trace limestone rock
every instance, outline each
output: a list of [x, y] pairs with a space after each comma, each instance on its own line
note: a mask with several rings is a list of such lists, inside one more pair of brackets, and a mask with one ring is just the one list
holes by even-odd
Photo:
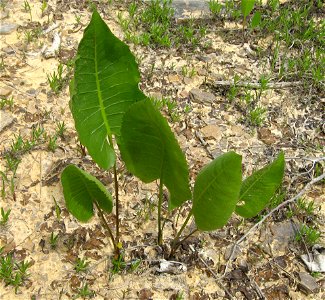
[[15, 119], [12, 114], [9, 113], [4, 111], [0, 110], [0, 133], [7, 127], [11, 125], [14, 121]]
[[212, 93], [208, 92], [202, 91], [199, 89], [195, 88], [190, 91], [190, 96], [193, 102], [199, 103], [208, 104], [212, 103], [216, 101], [216, 98]]

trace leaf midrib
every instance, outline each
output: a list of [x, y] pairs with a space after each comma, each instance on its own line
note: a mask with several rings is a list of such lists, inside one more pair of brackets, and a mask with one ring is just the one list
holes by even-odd
[[[96, 32], [95, 33], [94, 37], [95, 41], [95, 74], [96, 82], [97, 92], [99, 103], [100, 108], [102, 117], [106, 128], [107, 134], [110, 138], [112, 136], [111, 131], [106, 114], [102, 95], [101, 91], [101, 87], [100, 82], [98, 75], [99, 70], [98, 70], [97, 51], [97, 43]], [[96, 31], [96, 27], [95, 30]]]

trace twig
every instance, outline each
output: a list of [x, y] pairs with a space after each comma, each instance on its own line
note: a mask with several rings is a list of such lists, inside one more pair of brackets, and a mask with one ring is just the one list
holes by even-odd
[[208, 148], [208, 144], [203, 138], [199, 131], [196, 130], [195, 133], [196, 136], [199, 140], [207, 152], [211, 159], [214, 159], [215, 158], [212, 153]]
[[283, 202], [273, 209], [267, 214], [258, 222], [247, 231], [240, 239], [236, 241], [233, 247], [231, 255], [226, 265], [225, 270], [223, 274], [220, 278], [223, 278], [227, 273], [229, 266], [230, 263], [233, 259], [235, 251], [237, 247], [240, 248], [240, 243], [241, 243], [258, 227], [269, 217], [275, 212], [289, 204], [295, 201], [305, 194], [310, 187], [325, 178], [325, 173], [323, 173], [323, 174], [315, 178], [305, 185], [305, 187], [295, 196]]
[[[204, 259], [201, 258], [199, 254], [198, 257], [200, 260], [206, 267], [209, 271], [214, 277], [215, 278], [218, 285], [223, 289], [230, 299], [234, 299], [232, 295], [228, 289], [220, 282], [220, 278], [217, 275], [204, 260]], [[190, 246], [191, 249], [195, 254], [196, 250], [192, 247]]]
[[[226, 81], [228, 80], [224, 81], [214, 81], [212, 84], [216, 87], [229, 87], [234, 85], [238, 87], [242, 87], [256, 89], [260, 89], [261, 87], [261, 83], [257, 82], [236, 82], [232, 80]], [[268, 89], [279, 89], [293, 87], [297, 86], [302, 85], [302, 81], [295, 81], [291, 82], [280, 82], [268, 83], [266, 87]]]

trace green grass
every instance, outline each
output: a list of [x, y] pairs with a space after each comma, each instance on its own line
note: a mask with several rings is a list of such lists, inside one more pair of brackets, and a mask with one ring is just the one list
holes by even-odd
[[6, 286], [9, 285], [15, 288], [15, 293], [19, 292], [18, 291], [19, 287], [23, 286], [26, 281], [30, 275], [28, 272], [28, 268], [30, 268], [31, 264], [32, 263], [24, 260], [20, 262], [17, 262], [14, 258], [12, 254], [1, 255], [1, 250], [0, 252], [0, 281], [2, 281]]
[[171, 5], [172, 0], [153, 0], [148, 3], [142, 4], [135, 1], [129, 5], [128, 16], [123, 16], [122, 13], [118, 13], [118, 20], [121, 27], [124, 32], [126, 40], [135, 44], [139, 44], [144, 46], [159, 47], [167, 48], [184, 46], [193, 48], [199, 45], [201, 38], [205, 36], [207, 27], [203, 25], [197, 25], [192, 18], [183, 24], [176, 24], [174, 18], [174, 10]]

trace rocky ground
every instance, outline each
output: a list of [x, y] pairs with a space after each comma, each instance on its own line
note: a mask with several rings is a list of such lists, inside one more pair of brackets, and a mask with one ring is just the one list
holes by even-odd
[[[89, 1], [48, 1], [48, 6], [42, 12], [42, 1], [29, 1], [30, 10], [26, 9], [26, 3], [17, 1], [1, 1], [0, 56], [0, 96], [2, 103], [0, 113], [0, 169], [3, 173], [1, 207], [11, 211], [8, 222], [0, 227], [0, 245], [2, 258], [11, 252], [16, 261], [26, 260], [31, 262], [28, 279], [16, 290], [0, 281], [0, 299], [68, 299], [81, 298], [82, 288], [87, 287], [95, 299], [324, 299], [325, 280], [322, 273], [312, 275], [300, 256], [314, 251], [311, 245], [294, 239], [302, 223], [310, 222], [319, 228], [321, 236], [317, 244], [324, 245], [324, 227], [325, 209], [324, 182], [312, 185], [303, 196], [306, 203], [314, 201], [314, 209], [309, 216], [293, 204], [273, 213], [256, 229], [249, 231], [259, 219], [244, 220], [234, 215], [227, 226], [215, 232], [197, 234], [185, 242], [175, 256], [173, 268], [165, 271], [163, 261], [166, 250], [156, 246], [156, 184], [144, 185], [126, 172], [121, 163], [122, 238], [125, 251], [126, 266], [119, 274], [113, 274], [111, 261], [113, 250], [98, 217], [86, 224], [80, 224], [67, 212], [59, 179], [61, 170], [69, 163], [81, 165], [104, 182], [111, 189], [112, 175], [99, 169], [87, 155], [83, 156], [69, 108], [68, 80], [72, 71], [69, 66], [75, 56], [78, 44], [91, 15]], [[269, 66], [259, 60], [254, 50], [257, 45], [267, 43], [267, 39], [243, 41], [239, 24], [232, 22], [221, 22], [212, 18], [206, 6], [195, 7], [196, 22], [205, 22], [207, 31], [200, 44], [193, 49], [182, 47], [165, 49], [129, 44], [139, 63], [142, 78], [140, 86], [147, 95], [159, 99], [168, 98], [172, 106], [162, 108], [186, 155], [193, 179], [201, 168], [219, 154], [232, 150], [242, 155], [245, 176], [274, 158], [280, 150], [284, 150], [286, 159], [285, 200], [292, 198], [311, 180], [322, 173], [324, 138], [323, 114], [324, 94], [307, 95], [298, 84], [267, 89], [260, 98], [260, 105], [266, 110], [265, 119], [259, 126], [252, 126], [245, 106], [228, 100], [229, 82], [237, 74], [249, 82], [256, 82]], [[103, 1], [96, 6], [115, 35], [123, 40], [124, 34], [118, 21], [117, 12], [125, 13], [131, 1]], [[20, 150], [16, 153], [20, 161], [14, 175], [9, 169], [6, 155], [19, 135], [25, 141], [32, 139], [32, 132], [41, 127], [45, 129], [43, 134], [29, 151]], [[60, 63], [64, 65], [61, 92], [54, 93], [47, 77], [57, 71]], [[177, 22], [181, 22], [189, 14], [183, 11], [191, 8], [190, 1], [175, 1]], [[90, 262], [86, 272], [75, 272], [76, 258], [83, 258]], [[174, 235], [176, 212], [166, 226], [165, 240]], [[235, 242], [248, 233], [237, 250], [232, 252]], [[62, 135], [58, 135], [58, 126], [64, 122], [66, 129]], [[57, 242], [51, 245], [51, 235], [57, 236]]]

